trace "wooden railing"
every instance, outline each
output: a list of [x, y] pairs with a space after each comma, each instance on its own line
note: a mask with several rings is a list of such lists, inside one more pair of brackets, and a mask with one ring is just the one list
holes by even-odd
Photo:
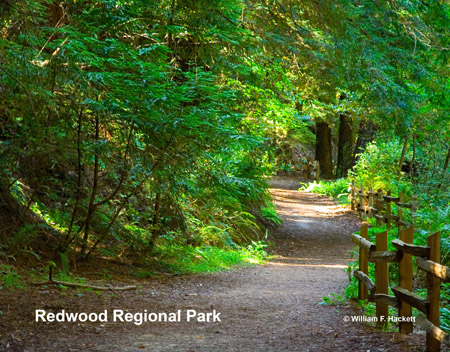
[[[350, 195], [351, 205], [351, 209], [359, 212], [361, 220], [366, 216], [376, 218], [378, 226], [385, 222], [389, 231], [393, 222], [396, 225], [401, 229], [410, 225], [404, 219], [404, 209], [410, 209], [411, 213], [411, 224], [415, 222], [417, 207], [417, 196], [412, 194], [410, 202], [406, 203], [404, 194], [400, 193], [398, 197], [392, 197], [390, 190], [386, 194], [380, 189], [376, 192], [374, 192], [371, 186], [367, 191], [364, 191], [363, 187], [357, 188], [354, 181], [350, 185], [351, 191]], [[393, 214], [392, 209], [392, 203], [396, 204], [398, 209], [397, 214]]]
[[[440, 264], [440, 232], [430, 235], [427, 240], [427, 246], [418, 246], [413, 244], [414, 232], [414, 226], [404, 221], [402, 207], [411, 209], [413, 222], [415, 217], [415, 200], [413, 196], [410, 203], [404, 203], [402, 197], [392, 197], [389, 193], [385, 196], [380, 190], [375, 193], [371, 190], [366, 193], [362, 190], [356, 188], [353, 183], [351, 196], [352, 204], [352, 209], [359, 211], [363, 216], [370, 216], [376, 218], [379, 223], [384, 221], [389, 229], [392, 221], [399, 227], [399, 238], [390, 241], [396, 251], [388, 251], [388, 231], [376, 234], [375, 243], [370, 242], [368, 238], [368, 223], [362, 224], [360, 234], [352, 234], [352, 241], [359, 246], [359, 270], [353, 271], [353, 276], [359, 280], [358, 298], [362, 300], [368, 300], [376, 303], [377, 325], [383, 325], [390, 321], [399, 321], [399, 333], [410, 334], [413, 330], [412, 306], [422, 312], [415, 322], [426, 331], [426, 351], [435, 352], [440, 351], [441, 342], [450, 346], [450, 335], [440, 329], [440, 314], [439, 310], [440, 300], [440, 282], [450, 282], [450, 268]], [[425, 299], [413, 293], [413, 257], [416, 258], [417, 267], [427, 272], [427, 298]], [[391, 288], [394, 295], [389, 295], [389, 275], [388, 266], [390, 262], [398, 265], [399, 277], [399, 283]], [[375, 262], [375, 283], [368, 275], [368, 262]], [[389, 318], [389, 305], [398, 309], [398, 319]], [[391, 201], [398, 205], [398, 211], [396, 215], [391, 213]]]

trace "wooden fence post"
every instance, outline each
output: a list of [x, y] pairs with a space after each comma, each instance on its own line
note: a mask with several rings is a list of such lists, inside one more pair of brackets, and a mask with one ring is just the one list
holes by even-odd
[[[384, 201], [381, 188], [377, 192], [377, 203], [376, 201], [377, 214], [378, 216], [382, 216], [383, 211], [384, 207]], [[377, 218], [377, 225], [381, 225], [382, 223], [382, 219], [378, 217]]]
[[[404, 230], [403, 221], [403, 210], [401, 206], [399, 204], [398, 207], [398, 215], [399, 219], [398, 220], [398, 227], [399, 235], [401, 231]], [[399, 193], [399, 202], [400, 204], [403, 203], [404, 198], [402, 193]]]
[[[366, 252], [360, 245], [359, 252], [359, 271], [363, 272], [364, 274], [368, 275], [368, 257]], [[361, 300], [367, 300], [368, 298], [368, 290], [362, 280], [359, 280], [358, 299]], [[368, 225], [369, 224], [365, 223], [361, 225], [360, 236], [368, 240]]]
[[364, 187], [365, 186], [361, 185], [361, 189], [359, 193], [360, 205], [361, 211], [359, 211], [361, 221], [362, 220], [366, 219], [365, 218], [364, 210], [365, 206], [364, 207], [365, 202], [364, 193]]
[[[389, 232], [391, 228], [391, 218], [390, 220], [391, 212], [391, 201], [387, 200], [386, 211], [386, 217], [387, 231]], [[387, 196], [390, 197], [392, 193], [391, 193], [390, 189], [387, 193]]]
[[[437, 327], [440, 327], [440, 313], [439, 309], [440, 291], [440, 279], [429, 273], [427, 273], [427, 299], [430, 303], [429, 311], [427, 318], [431, 323]], [[430, 255], [429, 260], [440, 263], [440, 231], [429, 236], [427, 240], [427, 244], [430, 248]], [[440, 352], [440, 341], [435, 338], [432, 333], [427, 333], [426, 338], [426, 352]]]
[[[403, 253], [403, 257], [399, 264], [399, 286], [411, 292], [412, 292], [413, 272], [413, 266], [412, 255]], [[414, 227], [409, 228], [401, 231], [399, 231], [399, 239], [404, 242], [408, 244], [413, 244]], [[412, 307], [408, 304], [404, 302], [400, 301], [398, 312], [398, 317], [412, 317]], [[403, 334], [408, 334], [413, 332], [413, 322], [400, 322], [399, 327], [399, 332]]]
[[415, 224], [417, 216], [417, 195], [413, 194], [411, 197], [411, 220], [413, 225]]
[[[388, 263], [380, 261], [375, 263], [375, 279], [376, 293], [383, 294], [388, 294], [389, 275], [388, 274]], [[379, 302], [376, 302], [377, 325], [386, 325], [388, 318], [389, 308], [387, 304]], [[376, 234], [376, 251], [388, 251], [388, 231]]]
[[354, 211], [355, 211], [356, 207], [355, 200], [355, 182], [353, 179], [351, 186], [351, 210]]
[[369, 188], [368, 197], [368, 217], [373, 217], [373, 213], [372, 209], [374, 206], [373, 195], [374, 195], [373, 191], [373, 187], [371, 187]]

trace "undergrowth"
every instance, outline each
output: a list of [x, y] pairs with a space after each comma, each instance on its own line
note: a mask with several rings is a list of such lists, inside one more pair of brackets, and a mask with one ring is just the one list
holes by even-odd
[[[266, 262], [270, 257], [266, 251], [267, 244], [263, 241], [252, 241], [251, 244], [244, 246], [235, 245], [229, 248], [222, 248], [214, 246], [203, 245], [197, 247], [172, 243], [167, 242], [159, 245], [155, 253], [157, 265], [135, 271], [134, 276], [143, 279], [155, 276], [161, 272], [165, 272], [177, 274], [184, 274], [211, 273], [231, 269], [236, 266], [262, 264]], [[44, 271], [41, 270], [21, 271], [20, 275], [13, 266], [4, 264], [0, 266], [1, 270], [0, 281], [0, 290], [4, 289], [13, 291], [27, 288], [27, 284], [22, 277], [28, 277], [31, 282], [44, 281], [48, 280], [50, 267], [53, 268], [52, 280], [74, 283], [88, 284], [86, 279], [79, 277], [69, 271], [69, 265], [67, 257], [62, 256], [60, 266], [50, 261]], [[109, 280], [113, 277], [104, 270], [102, 274], [102, 280]], [[58, 287], [64, 291], [67, 288], [60, 284]], [[91, 289], [77, 289], [77, 291], [85, 291]]]
[[268, 257], [266, 250], [265, 252], [266, 243], [259, 241], [246, 246], [236, 246], [230, 249], [226, 249], [212, 246], [203, 246], [197, 247], [168, 244], [159, 248], [161, 255], [158, 260], [161, 268], [165, 271], [181, 274], [208, 272], [215, 272], [225, 270], [237, 265], [254, 264], [263, 264]]
[[0, 267], [1, 271], [0, 278], [0, 290], [4, 289], [8, 289], [8, 290], [24, 288], [25, 286], [23, 279], [15, 269], [14, 267], [6, 264], [2, 264]]
[[346, 178], [341, 178], [334, 181], [323, 181], [307, 183], [301, 183], [299, 188], [305, 191], [319, 194], [328, 196], [333, 198], [337, 200], [339, 204], [349, 204], [349, 198], [348, 200], [349, 190], [349, 182]]

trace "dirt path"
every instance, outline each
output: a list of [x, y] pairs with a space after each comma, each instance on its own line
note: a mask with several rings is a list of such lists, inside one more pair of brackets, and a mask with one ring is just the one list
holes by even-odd
[[196, 322], [148, 323], [138, 326], [128, 323], [53, 324], [33, 323], [34, 309], [43, 307], [55, 310], [67, 309], [67, 303], [51, 293], [44, 295], [35, 292], [24, 298], [27, 302], [19, 313], [28, 317], [30, 323], [16, 327], [15, 340], [10, 336], [3, 338], [3, 347], [9, 341], [11, 347], [5, 351], [155, 351], [304, 351], [414, 351], [423, 349], [424, 336], [413, 336], [404, 338], [397, 334], [380, 332], [367, 327], [362, 323], [344, 322], [344, 316], [360, 314], [348, 302], [333, 306], [316, 304], [331, 293], [341, 293], [349, 280], [345, 270], [348, 258], [347, 251], [351, 248], [350, 233], [358, 228], [358, 223], [353, 216], [325, 198], [289, 189], [293, 188], [291, 183], [273, 184], [284, 189], [273, 188], [272, 193], [279, 212], [285, 221], [274, 236], [278, 257], [266, 265], [241, 269], [212, 275], [174, 277], [148, 281], [139, 295], [128, 293], [101, 297], [88, 293], [71, 304], [70, 311], [82, 311], [87, 306], [95, 307], [96, 311], [120, 309], [136, 312], [142, 311], [163, 312], [192, 309], [202, 312], [219, 311], [221, 322], [200, 323]]

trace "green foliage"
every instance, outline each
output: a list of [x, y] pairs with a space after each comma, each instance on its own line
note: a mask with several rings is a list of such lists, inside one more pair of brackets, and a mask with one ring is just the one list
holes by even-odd
[[319, 181], [317, 184], [315, 181], [310, 183], [301, 183], [301, 189], [307, 192], [317, 193], [328, 196], [334, 198], [338, 200], [340, 204], [349, 204], [348, 198], [349, 192], [349, 182], [346, 178], [341, 178], [334, 181]]
[[450, 333], [450, 311], [448, 307], [449, 307], [450, 303], [450, 283], [443, 283], [441, 286], [441, 301], [442, 303], [440, 311], [440, 316], [441, 328], [448, 333]]
[[39, 255], [31, 249], [30, 244], [34, 241], [36, 237], [38, 232], [35, 225], [31, 224], [25, 224], [11, 237], [7, 239], [6, 243], [9, 253], [14, 256], [25, 255], [30, 255], [38, 259], [39, 259]]
[[254, 242], [246, 247], [240, 247], [233, 249], [224, 249], [216, 247], [207, 246], [197, 247], [174, 245], [170, 245], [160, 248], [161, 252], [160, 266], [165, 270], [177, 273], [189, 273], [214, 272], [228, 269], [236, 265], [249, 264], [261, 264], [266, 260], [267, 254], [264, 249], [267, 246], [262, 242]]
[[270, 221], [274, 224], [278, 225], [282, 223], [283, 222], [282, 220], [277, 213], [273, 203], [269, 203], [268, 205], [262, 208], [260, 212], [262, 217]]
[[441, 262], [445, 265], [450, 265], [450, 206], [442, 207], [432, 204], [428, 204], [422, 203], [419, 211], [417, 215], [417, 227], [420, 229], [416, 238], [417, 243], [421, 245], [426, 245], [428, 236], [435, 232], [441, 231]]
[[345, 297], [349, 299], [353, 299], [354, 300], [358, 298], [358, 290], [359, 284], [357, 279], [352, 277], [352, 278], [349, 284], [345, 289]]
[[[39, 260], [34, 244], [48, 244], [51, 253], [74, 253], [86, 259], [92, 254], [146, 258], [162, 252], [165, 241], [172, 237], [171, 246], [216, 247], [227, 250], [260, 240], [265, 234], [256, 221], [260, 216], [277, 224], [280, 220], [270, 203], [265, 177], [280, 169], [298, 170], [315, 143], [313, 121], [327, 121], [335, 132], [339, 115], [347, 114], [360, 142], [376, 140], [360, 150], [357, 164], [348, 177], [359, 185], [412, 194], [413, 188], [422, 192], [424, 204], [434, 204], [444, 212], [450, 201], [448, 186], [450, 175], [445, 164], [450, 138], [448, 118], [450, 110], [449, 57], [449, 5], [436, 2], [375, 3], [365, 0], [356, 2], [308, 1], [141, 1], [101, 0], [94, 4], [84, 1], [10, 1], [0, 5], [0, 162], [0, 194], [11, 195], [0, 221], [12, 214], [17, 225], [2, 244], [14, 256], [27, 254]], [[346, 201], [346, 179], [310, 185], [306, 189]], [[398, 162], [406, 136], [409, 140], [406, 157], [421, 164], [419, 176], [400, 174]], [[423, 207], [420, 217], [426, 231], [432, 231], [436, 224], [443, 224], [443, 253], [448, 253], [448, 234], [445, 228], [446, 214], [432, 223], [432, 212]], [[363, 127], [371, 124], [378, 133], [366, 136]], [[63, 271], [67, 271], [67, 263], [62, 256]]]
[[[99, 249], [111, 255], [151, 252], [159, 237], [174, 232], [203, 243], [226, 246], [258, 238], [264, 231], [257, 226], [251, 211], [258, 209], [269, 200], [264, 176], [271, 171], [259, 161], [264, 133], [253, 133], [247, 126], [243, 109], [239, 105], [249, 77], [239, 44], [251, 41], [249, 32], [228, 22], [240, 22], [244, 3], [228, 2], [215, 12], [215, 3], [191, 4], [102, 1], [94, 7], [82, 1], [64, 4], [31, 1], [9, 8], [10, 19], [1, 23], [2, 48], [7, 48], [0, 73], [5, 80], [5, 89], [1, 88], [0, 113], [6, 119], [0, 130], [2, 134], [1, 156], [6, 178], [17, 179], [10, 190], [21, 204], [26, 205], [48, 227], [48, 231], [58, 233], [56, 247], [63, 252], [70, 247], [84, 257]], [[283, 119], [293, 124], [290, 114], [292, 107], [282, 103], [268, 87], [260, 89], [271, 99], [257, 104], [256, 111], [270, 101], [270, 113], [284, 129]], [[52, 11], [57, 13], [61, 5], [71, 22], [61, 19], [60, 25], [48, 26]], [[13, 31], [8, 23], [23, 22], [20, 33]], [[24, 232], [18, 235], [21, 244]]]
[[441, 308], [440, 315], [440, 317], [441, 329], [447, 332], [448, 333], [450, 333], [450, 309], [443, 307], [445, 308]]
[[4, 264], [3, 263], [0, 267], [1, 272], [0, 275], [0, 289], [7, 289], [11, 290], [23, 288], [25, 287], [25, 285], [22, 278], [12, 266]]
[[385, 192], [389, 190], [411, 194], [411, 187], [410, 183], [401, 179], [399, 175], [399, 163], [402, 148], [398, 142], [382, 143], [372, 143], [367, 146], [363, 153], [359, 154], [359, 158], [355, 166], [349, 173], [349, 177], [350, 181], [355, 181], [358, 187], [363, 186], [365, 190], [372, 186], [374, 190], [382, 189]]
[[345, 302], [345, 300], [343, 296], [339, 294], [334, 293], [330, 293], [330, 294], [331, 295], [322, 297], [323, 301], [324, 302], [320, 302], [319, 305], [334, 305]]
[[70, 271], [70, 262], [69, 258], [66, 253], [60, 253], [61, 267], [62, 272], [67, 273]]

